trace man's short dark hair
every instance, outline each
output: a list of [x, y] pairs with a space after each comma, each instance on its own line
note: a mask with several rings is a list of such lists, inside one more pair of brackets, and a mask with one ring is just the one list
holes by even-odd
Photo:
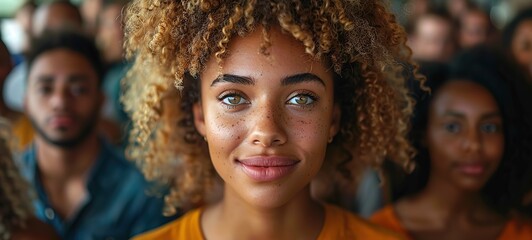
[[41, 55], [52, 50], [65, 49], [73, 51], [83, 56], [91, 65], [96, 73], [98, 80], [98, 85], [101, 86], [104, 71], [100, 54], [93, 40], [83, 34], [71, 31], [57, 31], [53, 32], [47, 32], [40, 37], [33, 40], [31, 49], [28, 56], [28, 69], [31, 69], [35, 60]]

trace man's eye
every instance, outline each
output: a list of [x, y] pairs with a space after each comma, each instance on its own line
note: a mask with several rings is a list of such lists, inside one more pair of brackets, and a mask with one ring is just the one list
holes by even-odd
[[223, 103], [227, 105], [238, 105], [247, 103], [247, 100], [241, 96], [236, 94], [230, 94], [225, 96], [221, 98], [222, 103]]
[[52, 87], [48, 86], [43, 86], [38, 88], [38, 92], [41, 94], [48, 94], [52, 92]]
[[309, 105], [315, 102], [315, 100], [312, 96], [300, 94], [298, 95], [297, 95], [288, 100], [289, 105], [290, 104], [297, 105]]
[[445, 124], [444, 127], [447, 132], [452, 133], [458, 133], [461, 129], [461, 128], [460, 124], [456, 123], [448, 123], [450, 124]]
[[72, 94], [76, 95], [80, 95], [86, 93], [87, 91], [88, 90], [84, 87], [72, 87], [71, 90]]

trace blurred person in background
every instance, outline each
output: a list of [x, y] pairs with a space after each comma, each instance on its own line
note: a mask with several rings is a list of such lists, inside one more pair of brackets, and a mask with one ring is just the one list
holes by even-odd
[[452, 19], [443, 11], [437, 11], [435, 10], [419, 16], [413, 21], [409, 31], [408, 42], [409, 47], [412, 48], [414, 60], [421, 61], [427, 61], [448, 62], [456, 50], [456, 34]]
[[404, 22], [404, 23], [408, 24], [415, 19], [420, 16], [425, 14], [430, 11], [429, 10], [433, 8], [433, 3], [429, 0], [408, 0], [403, 7], [403, 10], [404, 11], [400, 12], [407, 16]]
[[458, 35], [458, 39], [459, 47], [464, 49], [476, 46], [476, 45], [494, 43], [496, 35], [496, 30], [492, 24], [489, 16], [486, 12], [479, 8], [472, 8], [465, 11], [460, 17], [458, 21], [459, 25]]
[[80, 7], [80, 11], [84, 21], [85, 25], [85, 30], [89, 35], [93, 36], [95, 35], [97, 31], [97, 27], [98, 15], [100, 15], [102, 6], [106, 2], [110, 0], [83, 0], [81, 3]]
[[[503, 34], [503, 42], [505, 47], [510, 51], [512, 55], [525, 71], [529, 73], [530, 81], [532, 78], [532, 8], [521, 11], [505, 28]], [[530, 83], [532, 84], [532, 80]]]
[[78, 33], [64, 32], [62, 33], [46, 33], [33, 44], [28, 60], [29, 71], [28, 86], [25, 98], [25, 111], [36, 132], [33, 144], [23, 153], [22, 160], [24, 164], [23, 173], [36, 190], [38, 198], [34, 201], [35, 213], [39, 219], [53, 226], [63, 239], [127, 239], [137, 234], [158, 226], [170, 220], [162, 216], [163, 199], [147, 196], [146, 192], [149, 185], [134, 165], [129, 162], [102, 137], [96, 129], [104, 96], [101, 88], [103, 71], [99, 54], [92, 40]]
[[439, 82], [428, 79], [427, 83], [432, 92], [431, 96], [419, 94], [412, 124], [411, 140], [418, 150], [416, 158], [416, 169], [403, 184], [408, 190], [403, 192], [405, 195], [392, 205], [389, 205], [372, 217], [374, 222], [400, 233], [408, 239], [532, 239], [532, 223], [511, 214], [523, 193], [520, 182], [525, 175], [523, 170], [528, 164], [531, 153], [531, 126], [522, 115], [526, 107], [523, 96], [519, 96], [517, 86], [524, 81], [511, 71], [512, 67], [501, 55], [481, 47], [477, 47], [461, 54], [454, 60], [448, 77]]
[[0, 40], [0, 117], [6, 118], [8, 120], [12, 123], [13, 131], [15, 138], [15, 144], [11, 150], [17, 152], [22, 149], [23, 145], [30, 141], [33, 136], [29, 122], [24, 116], [23, 114], [10, 108], [4, 101], [3, 94], [4, 93], [3, 89], [5, 85], [5, 81], [8, 75], [13, 69], [13, 63], [7, 48], [5, 44]]
[[12, 136], [10, 132], [11, 127], [7, 119], [0, 117], [0, 211], [0, 240], [39, 240], [41, 239], [54, 240], [59, 238], [51, 226], [45, 224], [33, 216], [33, 209], [31, 204], [29, 184], [21, 176], [13, 158], [11, 150], [12, 142]]
[[6, 46], [2, 40], [0, 40], [0, 98], [0, 117], [6, 118], [10, 121], [16, 121], [21, 114], [11, 109], [7, 106], [3, 100], [3, 92], [4, 82], [7, 76], [13, 68], [13, 63], [9, 52]]
[[459, 20], [462, 16], [464, 14], [470, 9], [476, 6], [472, 0], [447, 0], [443, 2], [445, 2], [445, 6], [447, 11], [451, 17], [452, 19]]
[[24, 54], [26, 54], [29, 49], [31, 40], [30, 38], [32, 35], [32, 21], [33, 15], [37, 6], [33, 1], [27, 1], [15, 12], [15, 19], [18, 23], [22, 29], [23, 35], [23, 41], [20, 53], [16, 53], [12, 55], [14, 61], [14, 65], [18, 65], [20, 63], [24, 61]]
[[[50, 3], [41, 5], [36, 9], [32, 19], [32, 30], [30, 38], [38, 37], [46, 30], [62, 29], [67, 28], [77, 30], [82, 29], [83, 23], [78, 8], [68, 1], [55, 1]], [[4, 100], [12, 109], [23, 112], [23, 99], [25, 88], [25, 83], [27, 76], [27, 63], [23, 61], [13, 69], [6, 80], [4, 90]]]
[[124, 0], [110, 0], [104, 2], [98, 16], [96, 38], [96, 43], [102, 54], [105, 66], [105, 71], [103, 83], [103, 88], [106, 95], [106, 103], [103, 110], [103, 115], [117, 123], [125, 130], [128, 120], [127, 114], [123, 111], [123, 107], [120, 101], [120, 96], [122, 95], [121, 80], [125, 75], [129, 69], [130, 63], [125, 60], [123, 45], [124, 41], [123, 20], [122, 10], [124, 9], [128, 1]]

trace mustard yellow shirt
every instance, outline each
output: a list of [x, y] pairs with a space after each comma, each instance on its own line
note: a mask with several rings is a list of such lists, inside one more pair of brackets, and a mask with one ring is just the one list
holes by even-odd
[[33, 140], [34, 134], [33, 126], [32, 126], [31, 122], [27, 116], [23, 115], [18, 119], [18, 120], [13, 122], [13, 134], [17, 141], [15, 150], [20, 151], [24, 150], [29, 144]]
[[[403, 239], [400, 236], [381, 227], [373, 224], [347, 211], [332, 205], [325, 205], [325, 220], [324, 225], [317, 239], [318, 240], [323, 240], [360, 239], [378, 239], [382, 240]], [[181, 239], [192, 240], [204, 240], [200, 225], [200, 217], [203, 209], [196, 209], [189, 212], [180, 218], [161, 227], [140, 235], [133, 238], [133, 240]]]

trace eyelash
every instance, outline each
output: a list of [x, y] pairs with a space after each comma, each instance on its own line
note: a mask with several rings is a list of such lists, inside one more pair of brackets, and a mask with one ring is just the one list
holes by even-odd
[[235, 91], [229, 91], [222, 93], [218, 98], [218, 100], [222, 106], [226, 107], [228, 109], [233, 109], [241, 105], [241, 104], [234, 105], [228, 104], [223, 102], [224, 99], [231, 96], [238, 96], [245, 100], [247, 102], [249, 102], [245, 96], [241, 92]]
[[[303, 108], [309, 108], [313, 106], [319, 101], [319, 97], [317, 95], [310, 91], [300, 91], [300, 92], [292, 94], [286, 102], [287, 104], [298, 107]], [[236, 96], [240, 97], [247, 103], [249, 103], [249, 101], [245, 95], [238, 91], [228, 91], [223, 93], [217, 98], [220, 103], [223, 106], [229, 109], [233, 109], [243, 104], [237, 104], [233, 105], [225, 103], [224, 101], [227, 97]], [[302, 96], [309, 97], [312, 102], [308, 104], [289, 104], [289, 101], [298, 96]]]
[[292, 105], [303, 108], [309, 108], [315, 105], [319, 101], [319, 97], [317, 95], [310, 91], [307, 91], [303, 90], [290, 96], [288, 100], [287, 99], [287, 103], [292, 99], [296, 97], [301, 96], [309, 97], [312, 101], [310, 104], [304, 104], [300, 105], [296, 104], [289, 104]]

